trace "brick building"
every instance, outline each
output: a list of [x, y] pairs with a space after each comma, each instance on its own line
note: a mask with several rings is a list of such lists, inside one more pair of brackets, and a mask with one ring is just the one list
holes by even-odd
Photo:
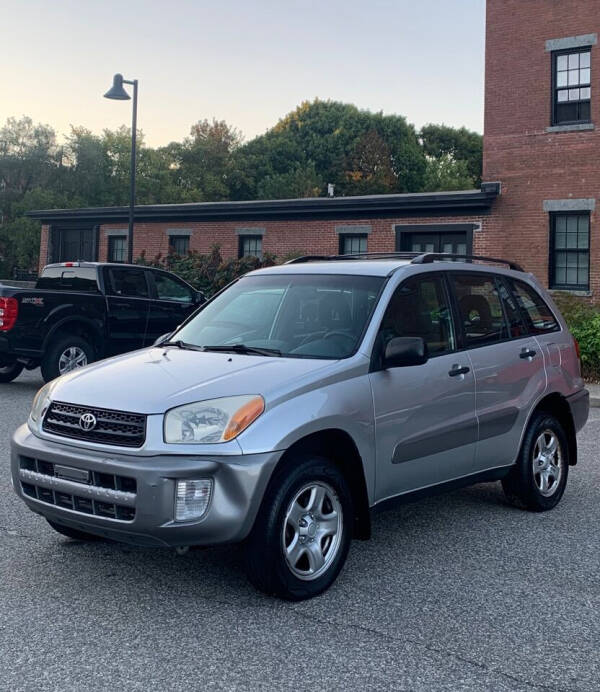
[[[281, 257], [293, 252], [324, 253], [406, 250], [485, 254], [513, 259], [535, 273], [548, 287], [600, 297], [599, 245], [594, 237], [596, 200], [600, 186], [600, 139], [594, 123], [600, 123], [600, 105], [592, 81], [600, 72], [600, 59], [597, 35], [600, 25], [600, 0], [487, 0], [485, 116], [484, 141], [484, 182], [479, 190], [455, 192], [336, 198], [143, 206], [137, 207], [133, 255], [165, 253], [171, 245], [181, 254], [189, 249], [205, 252], [218, 241], [225, 257], [270, 252]], [[42, 224], [40, 263], [78, 259], [123, 260], [127, 257], [127, 208], [104, 208], [31, 212]]]

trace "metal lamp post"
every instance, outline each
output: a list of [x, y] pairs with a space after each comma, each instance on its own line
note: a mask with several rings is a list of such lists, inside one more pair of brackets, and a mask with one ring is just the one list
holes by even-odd
[[134, 219], [135, 196], [136, 190], [136, 143], [137, 109], [138, 80], [125, 80], [121, 74], [115, 74], [113, 80], [113, 85], [104, 95], [105, 98], [116, 100], [130, 100], [131, 98], [124, 88], [123, 84], [133, 85], [132, 139], [131, 154], [130, 189], [129, 221], [128, 228], [128, 262], [133, 264], [133, 241]]

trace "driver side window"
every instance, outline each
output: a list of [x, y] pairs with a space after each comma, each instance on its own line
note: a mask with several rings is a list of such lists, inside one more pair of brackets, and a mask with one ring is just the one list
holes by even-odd
[[426, 343], [430, 357], [451, 352], [455, 349], [456, 343], [449, 300], [444, 281], [439, 275], [425, 275], [411, 278], [405, 281], [397, 288], [388, 305], [380, 328], [379, 337], [383, 347], [390, 339], [398, 337], [421, 337]]

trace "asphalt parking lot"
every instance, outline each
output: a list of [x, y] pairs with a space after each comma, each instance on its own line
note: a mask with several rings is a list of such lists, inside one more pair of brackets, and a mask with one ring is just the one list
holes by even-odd
[[180, 557], [168, 550], [144, 550], [107, 543], [84, 544], [61, 537], [17, 500], [9, 486], [9, 435], [26, 417], [40, 378], [37, 372], [24, 374], [12, 385], [0, 385], [0, 486], [4, 498], [0, 505], [0, 690], [182, 690], [186, 689], [301, 690], [600, 690], [600, 465], [597, 452], [600, 429], [600, 409], [592, 410], [589, 423], [580, 436], [580, 464], [571, 471], [566, 495], [557, 509], [547, 514], [528, 514], [505, 505], [499, 484], [481, 485], [410, 505], [376, 518], [371, 542], [354, 542], [347, 565], [333, 589], [315, 600], [298, 604], [281, 603], [258, 594], [245, 582], [240, 548], [230, 547], [196, 550]]

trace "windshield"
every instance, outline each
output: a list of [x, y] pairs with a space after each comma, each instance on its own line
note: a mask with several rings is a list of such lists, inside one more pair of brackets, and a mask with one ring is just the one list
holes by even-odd
[[271, 350], [274, 354], [291, 357], [338, 359], [347, 357], [355, 351], [374, 308], [383, 281], [382, 277], [338, 275], [277, 275], [250, 276], [241, 279], [211, 302], [193, 319], [169, 339], [173, 342], [202, 348], [224, 350], [231, 345], [238, 352], [260, 349]]

